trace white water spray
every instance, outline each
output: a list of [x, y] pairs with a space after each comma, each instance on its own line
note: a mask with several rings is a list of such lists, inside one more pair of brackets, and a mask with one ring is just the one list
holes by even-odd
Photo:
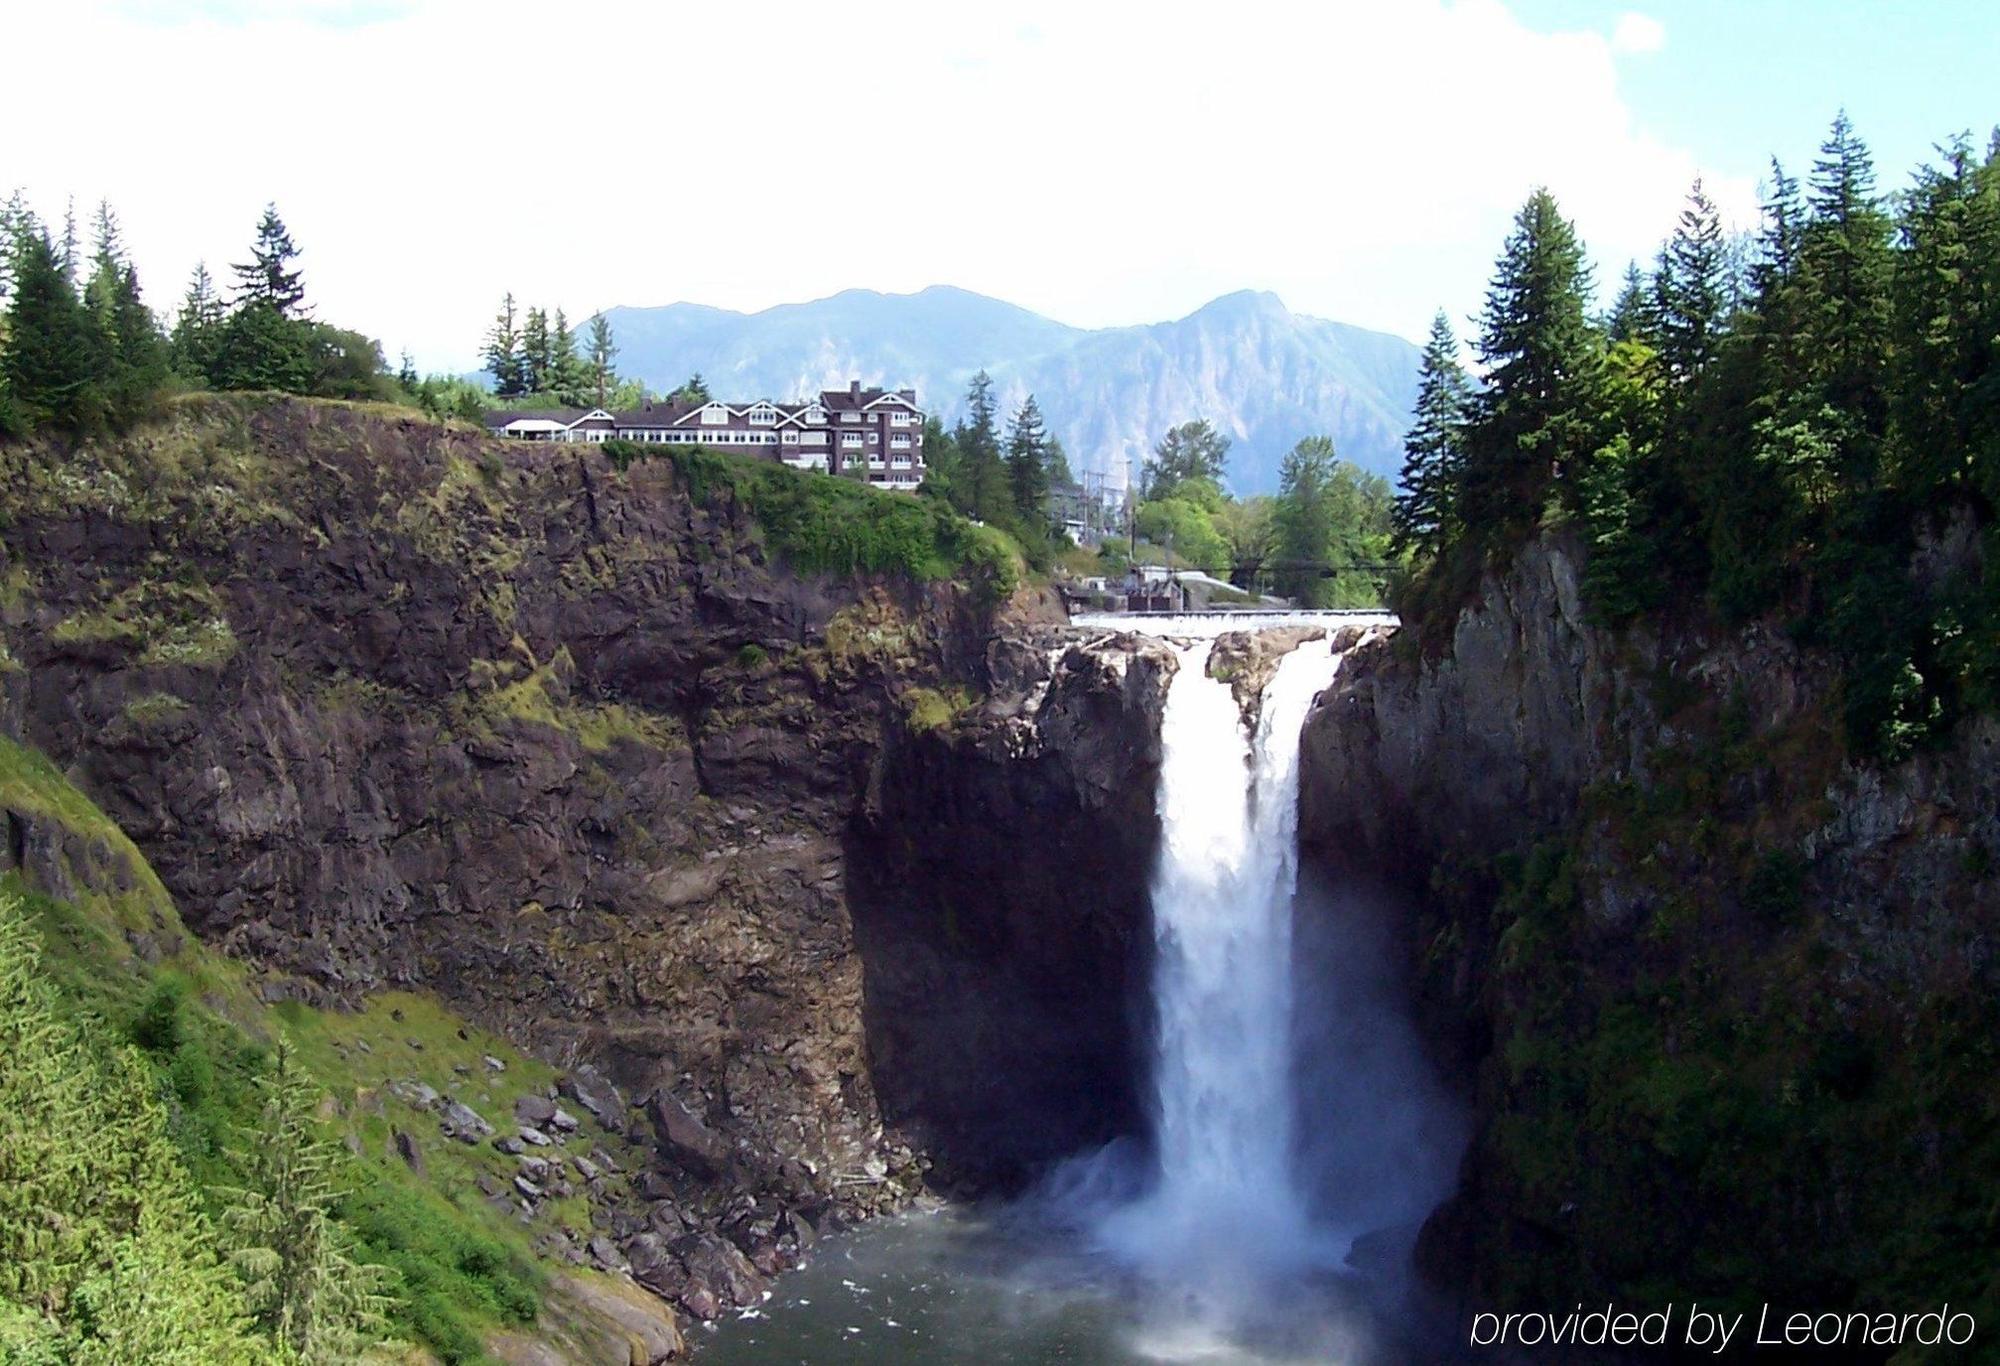
[[1142, 1264], [1214, 1278], [1298, 1266], [1314, 1257], [1312, 1232], [1294, 1165], [1292, 1022], [1292, 904], [1297, 881], [1298, 750], [1304, 715], [1339, 663], [1326, 641], [1313, 641], [1287, 653], [1265, 691], [1255, 737], [1247, 736], [1230, 686], [1207, 676], [1210, 642], [1185, 646], [1165, 706], [1159, 795], [1162, 847], [1152, 889], [1157, 955], [1154, 992], [1159, 1032], [1154, 1071], [1158, 1180], [1146, 1196], [1109, 1216], [1103, 1231], [1108, 1242]]

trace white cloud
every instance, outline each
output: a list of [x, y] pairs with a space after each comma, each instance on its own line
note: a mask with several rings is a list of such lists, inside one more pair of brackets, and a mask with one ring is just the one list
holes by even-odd
[[[235, 0], [107, 0], [0, 9], [0, 51], [90, 56], [12, 64], [9, 107], [34, 112], [0, 164], [0, 192], [19, 182], [46, 212], [112, 197], [155, 303], [175, 300], [195, 259], [238, 260], [263, 202], [276, 199], [295, 235], [320, 316], [365, 329], [430, 366], [466, 366], [503, 289], [579, 317], [608, 304], [697, 301], [756, 308], [858, 285], [899, 291], [950, 281], [1089, 326], [1174, 316], [1229, 288], [1274, 288], [1295, 309], [1421, 336], [1434, 307], [1473, 311], [1512, 211], [1536, 183], [1551, 186], [1611, 275], [1666, 233], [1697, 163], [1637, 128], [1619, 92], [1614, 41], [1600, 34], [1531, 32], [1498, 0], [1293, 3], [1132, 7], [1080, 0], [1028, 0], [1002, 11], [902, 0], [844, 6], [785, 0], [694, 6], [575, 0], [555, 9], [521, 0], [382, 0], [336, 12], [322, 0], [262, 8]], [[1748, 206], [1753, 188], [1709, 178], [1726, 209]]]
[[1664, 48], [1666, 41], [1666, 30], [1661, 21], [1637, 12], [1625, 12], [1616, 21], [1610, 40], [1613, 51], [1622, 54], [1645, 54], [1658, 52]]

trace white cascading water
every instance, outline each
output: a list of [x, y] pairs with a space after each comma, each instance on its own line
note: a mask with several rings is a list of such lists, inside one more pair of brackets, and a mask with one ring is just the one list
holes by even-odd
[[1338, 662], [1325, 640], [1306, 643], [1285, 656], [1265, 691], [1255, 737], [1248, 736], [1230, 686], [1206, 675], [1211, 641], [1184, 646], [1165, 706], [1158, 799], [1163, 841], [1152, 889], [1157, 954], [1154, 989], [1159, 1034], [1155, 1070], [1157, 1182], [1142, 1199], [1110, 1215], [1102, 1231], [1107, 1241], [1141, 1264], [1198, 1277], [1213, 1289], [1218, 1277], [1254, 1276], [1303, 1263], [1314, 1252], [1304, 1197], [1294, 1170], [1292, 1049], [1292, 903], [1297, 881], [1297, 806], [1299, 735], [1312, 699], [1331, 679]]

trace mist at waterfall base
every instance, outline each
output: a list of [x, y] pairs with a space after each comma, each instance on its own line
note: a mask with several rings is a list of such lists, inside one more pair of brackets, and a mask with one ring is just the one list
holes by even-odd
[[1247, 731], [1229, 685], [1206, 674], [1212, 642], [1183, 643], [1162, 726], [1161, 849], [1152, 887], [1155, 926], [1153, 1132], [1071, 1159], [1026, 1197], [1000, 1208], [944, 1211], [865, 1226], [835, 1242], [748, 1321], [724, 1325], [701, 1353], [715, 1362], [1029, 1362], [1398, 1363], [1448, 1359], [1458, 1335], [1429, 1315], [1405, 1273], [1418, 1224], [1450, 1190], [1463, 1138], [1457, 1110], [1432, 1076], [1402, 1004], [1386, 915], [1367, 897], [1299, 872], [1296, 829], [1299, 738], [1305, 714], [1340, 662], [1325, 639], [1286, 654], [1264, 692], [1254, 735]]

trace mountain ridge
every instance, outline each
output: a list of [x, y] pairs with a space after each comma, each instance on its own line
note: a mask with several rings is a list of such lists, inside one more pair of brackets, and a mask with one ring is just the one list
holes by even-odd
[[1080, 328], [957, 285], [934, 284], [908, 294], [852, 287], [821, 298], [747, 312], [688, 302], [605, 309], [620, 346], [620, 368], [662, 392], [700, 371], [718, 396], [785, 399], [849, 382], [917, 388], [925, 407], [951, 421], [963, 412], [966, 382], [982, 367], [991, 374], [1004, 417], [1032, 392], [1077, 470], [1098, 470], [1116, 483], [1175, 423], [1205, 417], [1233, 439], [1229, 483], [1239, 493], [1272, 492], [1284, 454], [1305, 435], [1331, 434], [1342, 457], [1390, 479], [1396, 477], [1416, 384], [1418, 348], [1399, 336], [1294, 312], [1272, 291], [1245, 289], [1218, 296], [1179, 319], [1101, 328]]

